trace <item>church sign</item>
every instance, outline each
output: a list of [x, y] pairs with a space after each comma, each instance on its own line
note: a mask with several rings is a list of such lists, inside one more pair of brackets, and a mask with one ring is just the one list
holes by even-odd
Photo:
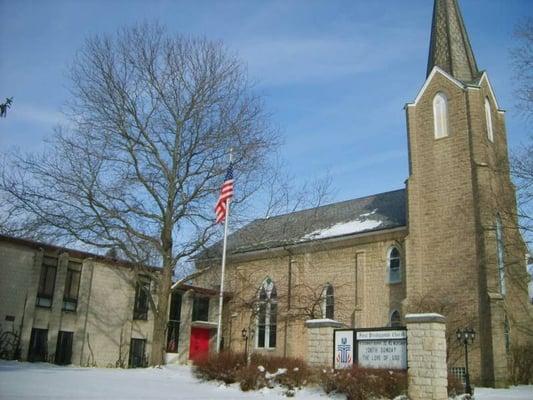
[[334, 365], [335, 369], [349, 368], [353, 365], [354, 353], [354, 330], [346, 330], [334, 330]]
[[370, 329], [339, 329], [334, 331], [334, 365], [336, 369], [349, 368], [355, 363], [364, 368], [393, 369], [407, 369], [407, 332], [405, 328], [374, 328]]

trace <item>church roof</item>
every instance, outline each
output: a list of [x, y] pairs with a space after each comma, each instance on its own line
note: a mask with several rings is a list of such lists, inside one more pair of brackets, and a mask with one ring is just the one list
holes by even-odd
[[463, 82], [468, 83], [476, 81], [480, 76], [474, 55], [460, 10], [458, 4], [457, 0], [435, 0], [433, 15], [427, 73], [428, 77], [434, 67], [438, 66], [455, 78]]
[[[347, 236], [406, 226], [406, 189], [392, 191], [304, 210], [268, 218], [255, 220], [228, 236], [228, 254], [235, 254], [268, 249], [289, 245], [295, 245], [317, 240]], [[198, 258], [200, 259], [220, 257], [221, 244], [217, 243], [202, 253]]]

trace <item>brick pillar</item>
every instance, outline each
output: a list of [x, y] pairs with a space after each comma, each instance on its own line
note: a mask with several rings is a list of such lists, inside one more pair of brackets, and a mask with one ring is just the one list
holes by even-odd
[[445, 325], [445, 317], [439, 314], [430, 313], [432, 314], [407, 314], [405, 318], [408, 338], [407, 342], [408, 366], [408, 395], [411, 400], [447, 400], [447, 377]]
[[182, 295], [181, 311], [180, 318], [180, 325], [178, 347], [178, 359], [180, 363], [187, 363], [189, 358], [190, 338], [191, 333], [192, 313], [193, 301], [194, 293], [191, 289]]
[[333, 351], [334, 329], [342, 328], [345, 326], [341, 323], [333, 320], [308, 320], [304, 323], [308, 329], [308, 334], [307, 363], [311, 366], [328, 366], [333, 367]]

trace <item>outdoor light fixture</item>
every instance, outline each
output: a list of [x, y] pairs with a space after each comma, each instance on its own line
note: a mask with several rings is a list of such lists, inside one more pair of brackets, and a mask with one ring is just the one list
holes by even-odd
[[468, 344], [472, 344], [475, 338], [475, 330], [471, 328], [465, 328], [456, 330], [456, 337], [459, 343], [463, 344], [465, 349], [465, 364], [466, 368], [465, 375], [465, 392], [470, 395], [472, 395], [472, 389], [470, 383], [469, 371], [468, 358]]
[[248, 360], [248, 333], [246, 328], [243, 328], [241, 332], [242, 337], [245, 341], [245, 360]]

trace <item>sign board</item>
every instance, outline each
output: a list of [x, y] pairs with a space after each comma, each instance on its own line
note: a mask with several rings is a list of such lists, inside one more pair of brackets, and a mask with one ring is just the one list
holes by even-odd
[[403, 328], [377, 328], [375, 329], [345, 329], [335, 330], [334, 335], [334, 350], [335, 358], [334, 362], [335, 368], [347, 368], [352, 366], [354, 362], [360, 366], [366, 368], [391, 369], [407, 369], [407, 331]]
[[334, 365], [335, 369], [349, 368], [353, 365], [354, 353], [354, 346], [353, 348], [354, 340], [354, 330], [336, 330], [334, 333]]

